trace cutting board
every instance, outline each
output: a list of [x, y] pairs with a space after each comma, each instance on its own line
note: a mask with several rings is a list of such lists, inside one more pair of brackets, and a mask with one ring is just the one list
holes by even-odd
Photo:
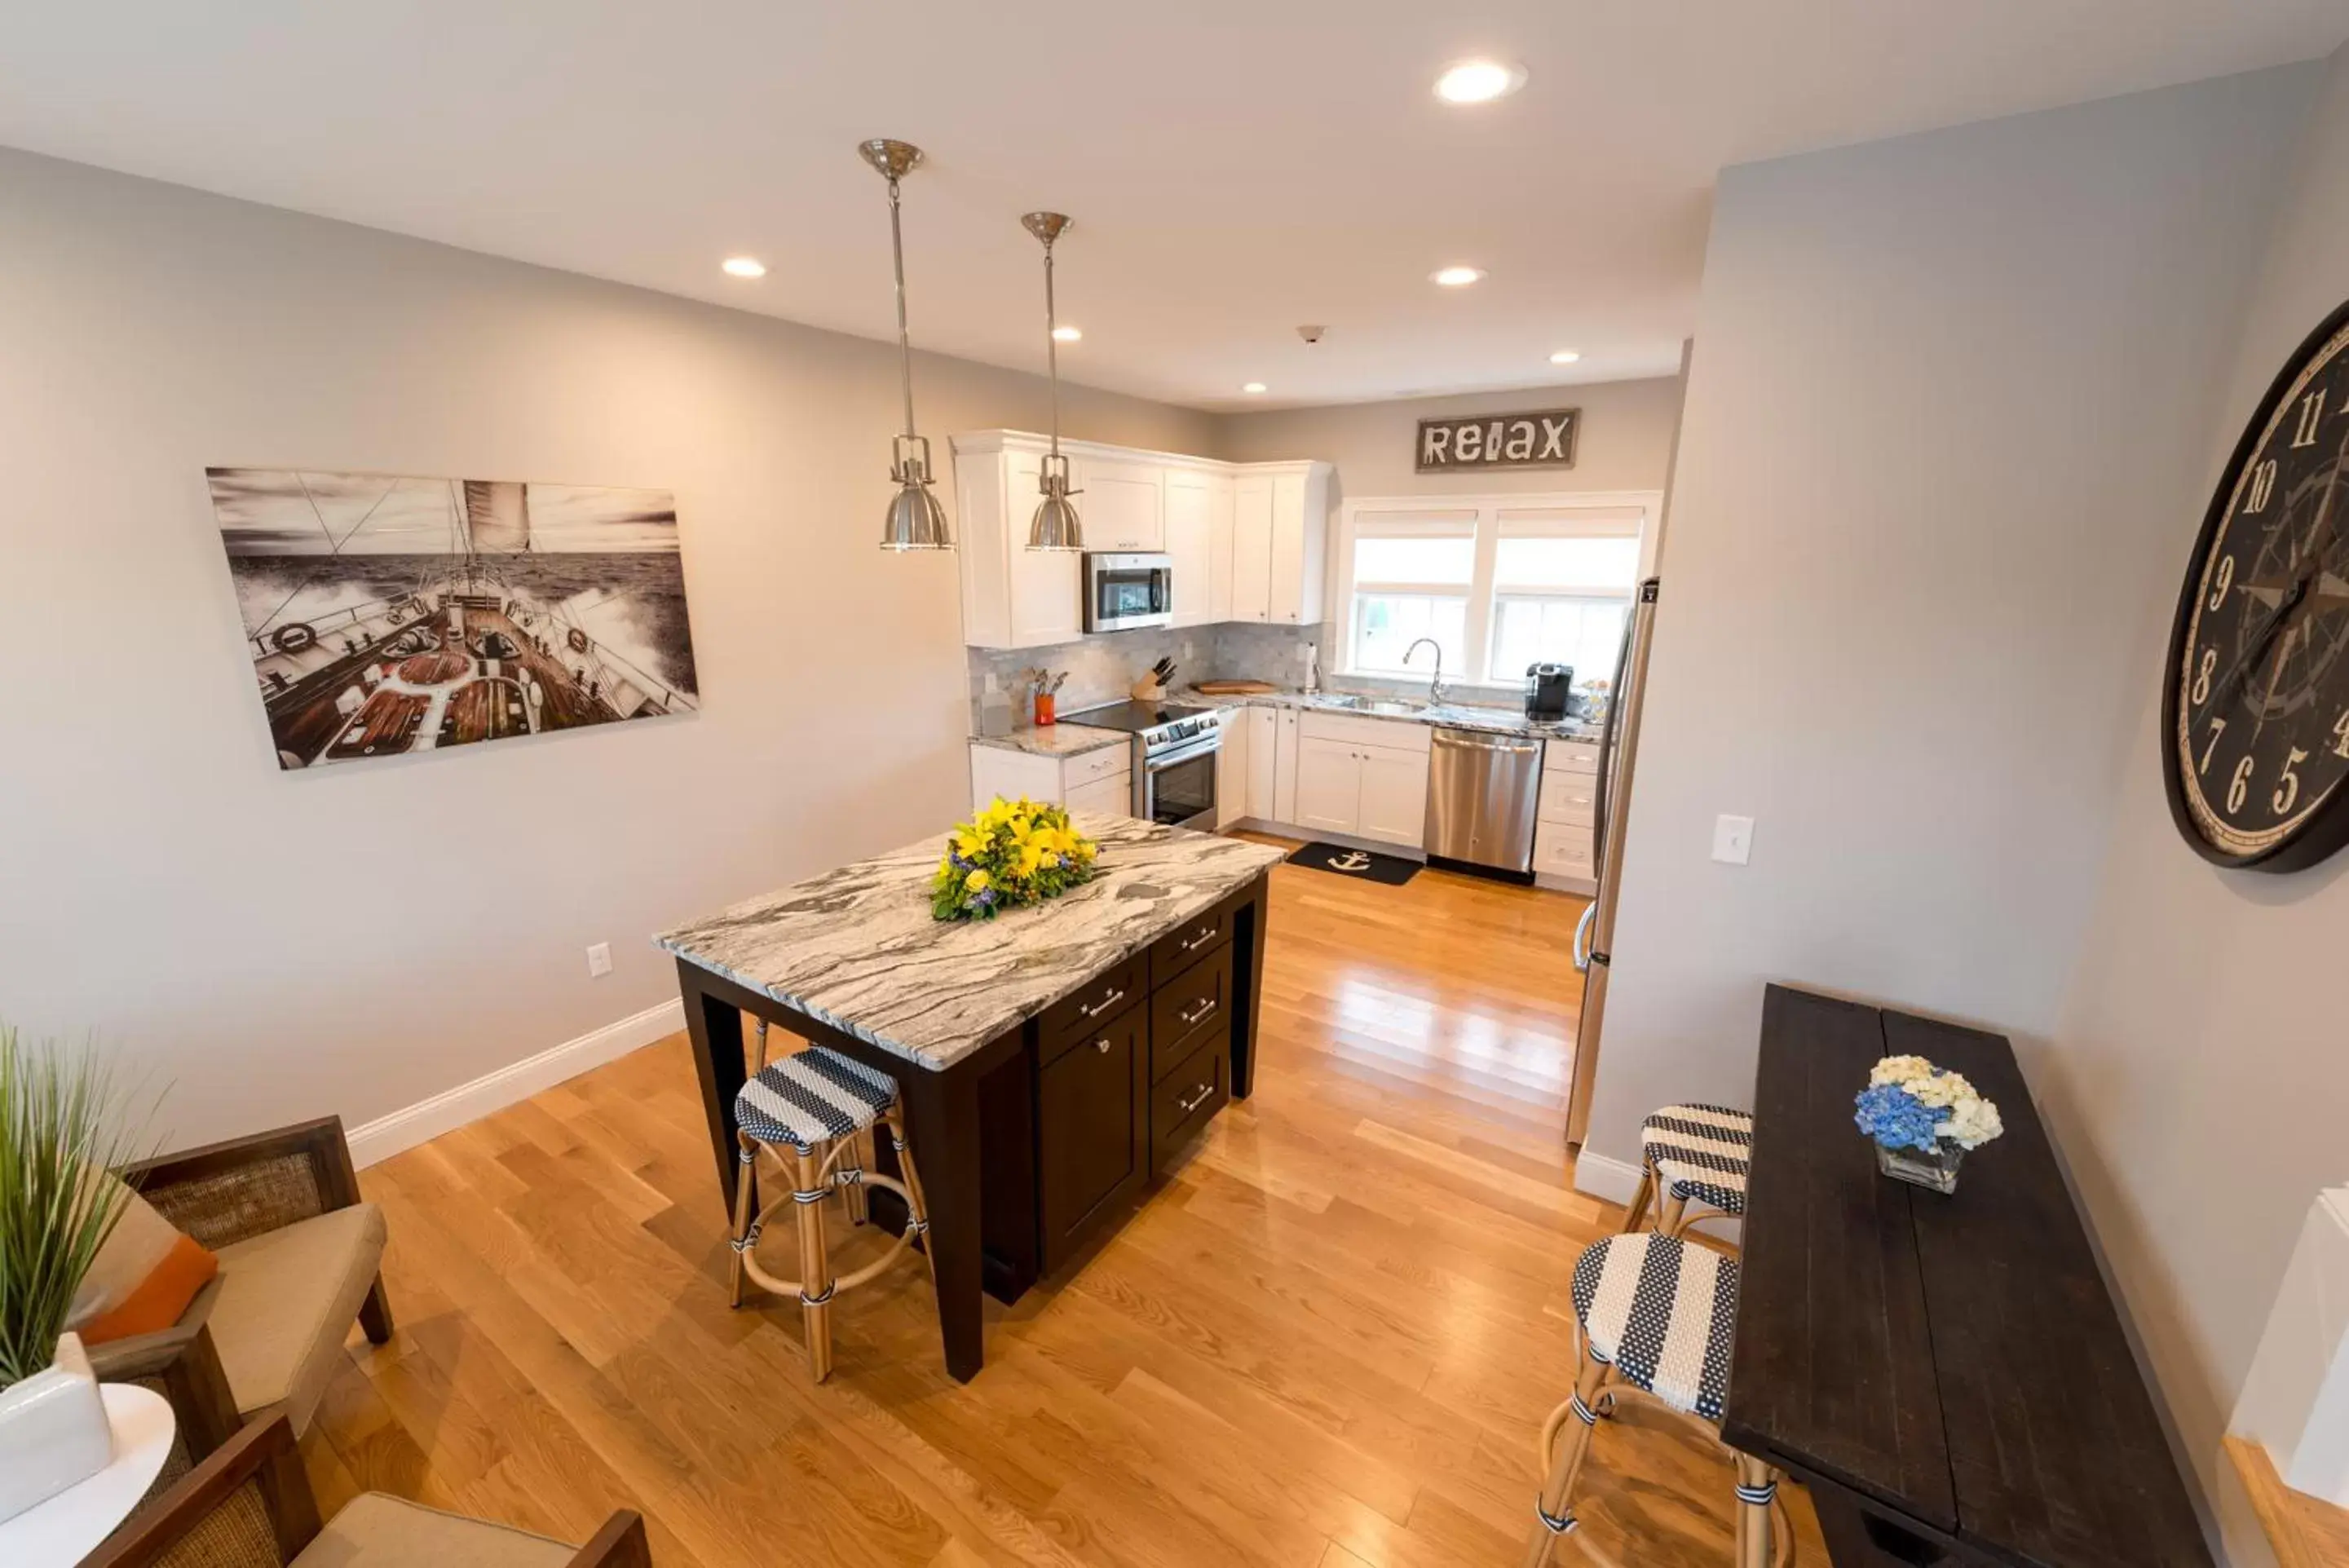
[[1278, 689], [1271, 683], [1255, 680], [1206, 680], [1195, 683], [1195, 690], [1204, 694], [1215, 696], [1227, 696], [1275, 693]]

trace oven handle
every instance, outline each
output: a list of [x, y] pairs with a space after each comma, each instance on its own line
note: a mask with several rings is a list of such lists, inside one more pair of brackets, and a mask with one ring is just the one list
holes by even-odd
[[1198, 740], [1177, 750], [1145, 758], [1143, 765], [1146, 772], [1154, 774], [1179, 763], [1193, 760], [1202, 755], [1214, 753], [1220, 750], [1220, 730], [1210, 730]]

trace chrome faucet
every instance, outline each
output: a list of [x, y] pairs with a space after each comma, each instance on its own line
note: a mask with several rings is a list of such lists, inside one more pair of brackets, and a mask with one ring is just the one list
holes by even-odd
[[1430, 681], [1428, 701], [1431, 706], [1440, 705], [1443, 701], [1444, 693], [1442, 668], [1442, 648], [1433, 639], [1423, 637], [1412, 643], [1406, 650], [1402, 662], [1407, 666], [1419, 647], [1424, 645], [1434, 651], [1434, 672]]

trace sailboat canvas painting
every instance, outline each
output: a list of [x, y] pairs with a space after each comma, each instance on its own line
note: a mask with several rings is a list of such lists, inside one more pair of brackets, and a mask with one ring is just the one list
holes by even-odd
[[698, 692], [673, 496], [665, 491], [248, 468], [207, 470], [260, 696], [281, 767], [290, 771], [695, 711]]

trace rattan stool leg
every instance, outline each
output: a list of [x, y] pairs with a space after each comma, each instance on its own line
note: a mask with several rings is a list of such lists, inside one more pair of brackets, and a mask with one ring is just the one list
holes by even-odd
[[1741, 1452], [1737, 1456], [1737, 1521], [1736, 1537], [1737, 1568], [1773, 1568], [1775, 1511], [1776, 1474], [1766, 1462]]
[[[927, 1224], [926, 1201], [900, 1112], [893, 1106], [884, 1116], [883, 1124], [890, 1137], [898, 1160], [908, 1208], [907, 1226], [919, 1237], [926, 1236]], [[923, 1247], [924, 1259], [931, 1272], [934, 1291], [936, 1287], [935, 1261], [926, 1242]]]
[[1656, 1228], [1657, 1234], [1665, 1237], [1678, 1237], [1683, 1226], [1688, 1200], [1665, 1189]]
[[[869, 1218], [867, 1189], [861, 1179], [849, 1182], [842, 1187], [845, 1215], [852, 1225], [864, 1225]], [[852, 1135], [845, 1158], [858, 1171], [871, 1171], [874, 1168], [874, 1151], [870, 1129]]]
[[794, 1153], [795, 1187], [794, 1202], [801, 1257], [801, 1295], [804, 1334], [812, 1377], [819, 1383], [826, 1379], [832, 1368], [830, 1324], [831, 1303], [834, 1292], [826, 1242], [823, 1199], [829, 1189], [822, 1172], [822, 1157], [812, 1151]]
[[1592, 1402], [1598, 1398], [1612, 1369], [1587, 1354], [1567, 1407], [1572, 1418], [1552, 1417], [1544, 1431], [1557, 1433], [1553, 1454], [1545, 1455], [1547, 1476], [1537, 1501], [1537, 1521], [1528, 1538], [1523, 1561], [1524, 1568], [1544, 1568], [1557, 1540], [1576, 1528], [1578, 1523], [1568, 1505], [1590, 1442], [1597, 1417]]
[[1655, 1174], [1652, 1167], [1643, 1159], [1638, 1184], [1627, 1210], [1621, 1233], [1630, 1233], [1639, 1230], [1647, 1218], [1655, 1191]]
[[731, 1246], [733, 1254], [730, 1268], [730, 1306], [740, 1308], [744, 1301], [746, 1257], [753, 1242], [756, 1144], [748, 1134], [738, 1133], [738, 1158], [737, 1186]]

